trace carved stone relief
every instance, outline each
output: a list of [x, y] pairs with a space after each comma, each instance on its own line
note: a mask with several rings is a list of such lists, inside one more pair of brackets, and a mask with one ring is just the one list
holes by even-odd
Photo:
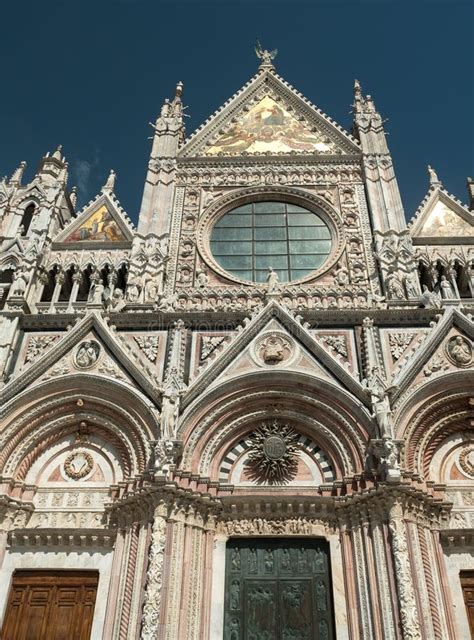
[[89, 340], [81, 343], [77, 349], [73, 359], [75, 366], [79, 369], [88, 369], [94, 366], [98, 361], [101, 350], [100, 344], [94, 340]]
[[291, 338], [282, 333], [275, 331], [264, 335], [255, 342], [252, 349], [254, 358], [257, 363], [261, 365], [268, 365], [273, 366], [283, 364], [288, 365], [290, 361], [295, 353], [295, 346]]
[[298, 464], [298, 434], [287, 425], [274, 421], [270, 423], [264, 423], [251, 434], [248, 439], [249, 449], [247, 468], [248, 475], [258, 483], [284, 484], [292, 479], [296, 475]]
[[159, 340], [159, 336], [134, 336], [134, 338], [141, 350], [145, 355], [150, 362], [155, 362], [158, 354]]
[[69, 454], [64, 463], [64, 470], [66, 475], [73, 480], [80, 480], [90, 473], [94, 464], [92, 456], [88, 451], [78, 450]]
[[446, 354], [451, 362], [458, 367], [468, 367], [472, 362], [472, 345], [466, 338], [460, 335], [455, 335], [448, 340], [445, 348]]
[[60, 335], [43, 335], [39, 336], [32, 336], [28, 339], [26, 352], [25, 359], [25, 363], [31, 362], [33, 361], [46, 350], [50, 347], [59, 339]]

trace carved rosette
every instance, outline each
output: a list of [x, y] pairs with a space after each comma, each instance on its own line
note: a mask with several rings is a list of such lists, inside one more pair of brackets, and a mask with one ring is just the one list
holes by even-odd
[[248, 474], [256, 483], [285, 484], [295, 477], [298, 466], [298, 434], [287, 425], [280, 425], [276, 420], [272, 423], [265, 423], [251, 434], [248, 440], [250, 446], [247, 467]]
[[401, 509], [399, 505], [395, 505], [391, 510], [389, 526], [392, 537], [392, 548], [394, 560], [397, 588], [399, 599], [399, 605], [403, 636], [403, 640], [421, 640], [421, 635], [416, 604], [411, 570], [407, 544], [405, 523], [402, 518]]
[[143, 615], [141, 636], [141, 640], [155, 640], [157, 636], [160, 612], [163, 571], [164, 553], [166, 538], [166, 521], [164, 517], [160, 515], [155, 515], [152, 531], [149, 555], [149, 563], [148, 567], [146, 588], [144, 598]]

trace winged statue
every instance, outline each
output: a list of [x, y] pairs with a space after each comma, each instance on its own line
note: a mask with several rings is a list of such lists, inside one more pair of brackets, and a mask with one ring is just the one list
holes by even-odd
[[258, 58], [262, 61], [262, 65], [271, 65], [271, 61], [275, 58], [278, 53], [278, 48], [271, 51], [262, 48], [260, 41], [257, 39], [255, 47], [255, 52]]

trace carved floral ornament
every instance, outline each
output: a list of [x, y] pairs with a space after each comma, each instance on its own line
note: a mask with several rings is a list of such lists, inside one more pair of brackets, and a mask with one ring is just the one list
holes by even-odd
[[64, 463], [64, 473], [70, 478], [74, 480], [79, 480], [87, 476], [92, 470], [94, 463], [91, 454], [83, 450], [76, 450], [69, 454]]
[[301, 206], [311, 211], [317, 207], [317, 215], [321, 217], [331, 231], [331, 252], [323, 264], [308, 275], [299, 280], [291, 281], [292, 285], [303, 283], [314, 280], [332, 269], [340, 258], [346, 243], [343, 224], [339, 213], [325, 200], [319, 196], [288, 187], [254, 187], [230, 192], [216, 199], [205, 211], [199, 221], [196, 233], [198, 251], [202, 259], [212, 270], [228, 280], [242, 285], [241, 280], [221, 267], [214, 258], [210, 246], [210, 240], [212, 228], [221, 217], [234, 208], [247, 203], [268, 200], [278, 200]]

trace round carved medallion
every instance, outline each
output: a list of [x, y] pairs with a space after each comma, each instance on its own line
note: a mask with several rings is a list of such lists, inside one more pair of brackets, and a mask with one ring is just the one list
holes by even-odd
[[285, 456], [286, 450], [286, 445], [285, 440], [281, 437], [277, 435], [270, 435], [264, 440], [263, 445], [263, 450], [265, 454], [269, 459], [274, 460], [279, 460]]
[[69, 454], [64, 463], [64, 470], [67, 476], [75, 480], [82, 479], [90, 473], [94, 464], [92, 456], [87, 451], [79, 450]]
[[250, 478], [258, 483], [279, 484], [285, 484], [295, 477], [298, 467], [298, 435], [292, 428], [285, 424], [279, 424], [276, 420], [271, 423], [264, 423], [252, 433], [248, 440], [249, 448], [249, 453], [247, 465], [247, 472]]
[[82, 369], [88, 369], [95, 365], [100, 355], [101, 347], [97, 341], [93, 340], [88, 340], [79, 344], [74, 357], [74, 363], [77, 368]]
[[472, 361], [472, 345], [466, 338], [460, 335], [454, 335], [446, 342], [446, 354], [452, 363], [459, 367], [468, 367]]
[[465, 474], [471, 476], [469, 477], [474, 477], [474, 446], [469, 446], [464, 448], [461, 453], [459, 459], [459, 463], [461, 468]]
[[263, 364], [273, 366], [286, 363], [294, 356], [294, 348], [292, 342], [287, 337], [276, 332], [272, 332], [261, 337], [254, 345], [254, 356], [259, 364]]

